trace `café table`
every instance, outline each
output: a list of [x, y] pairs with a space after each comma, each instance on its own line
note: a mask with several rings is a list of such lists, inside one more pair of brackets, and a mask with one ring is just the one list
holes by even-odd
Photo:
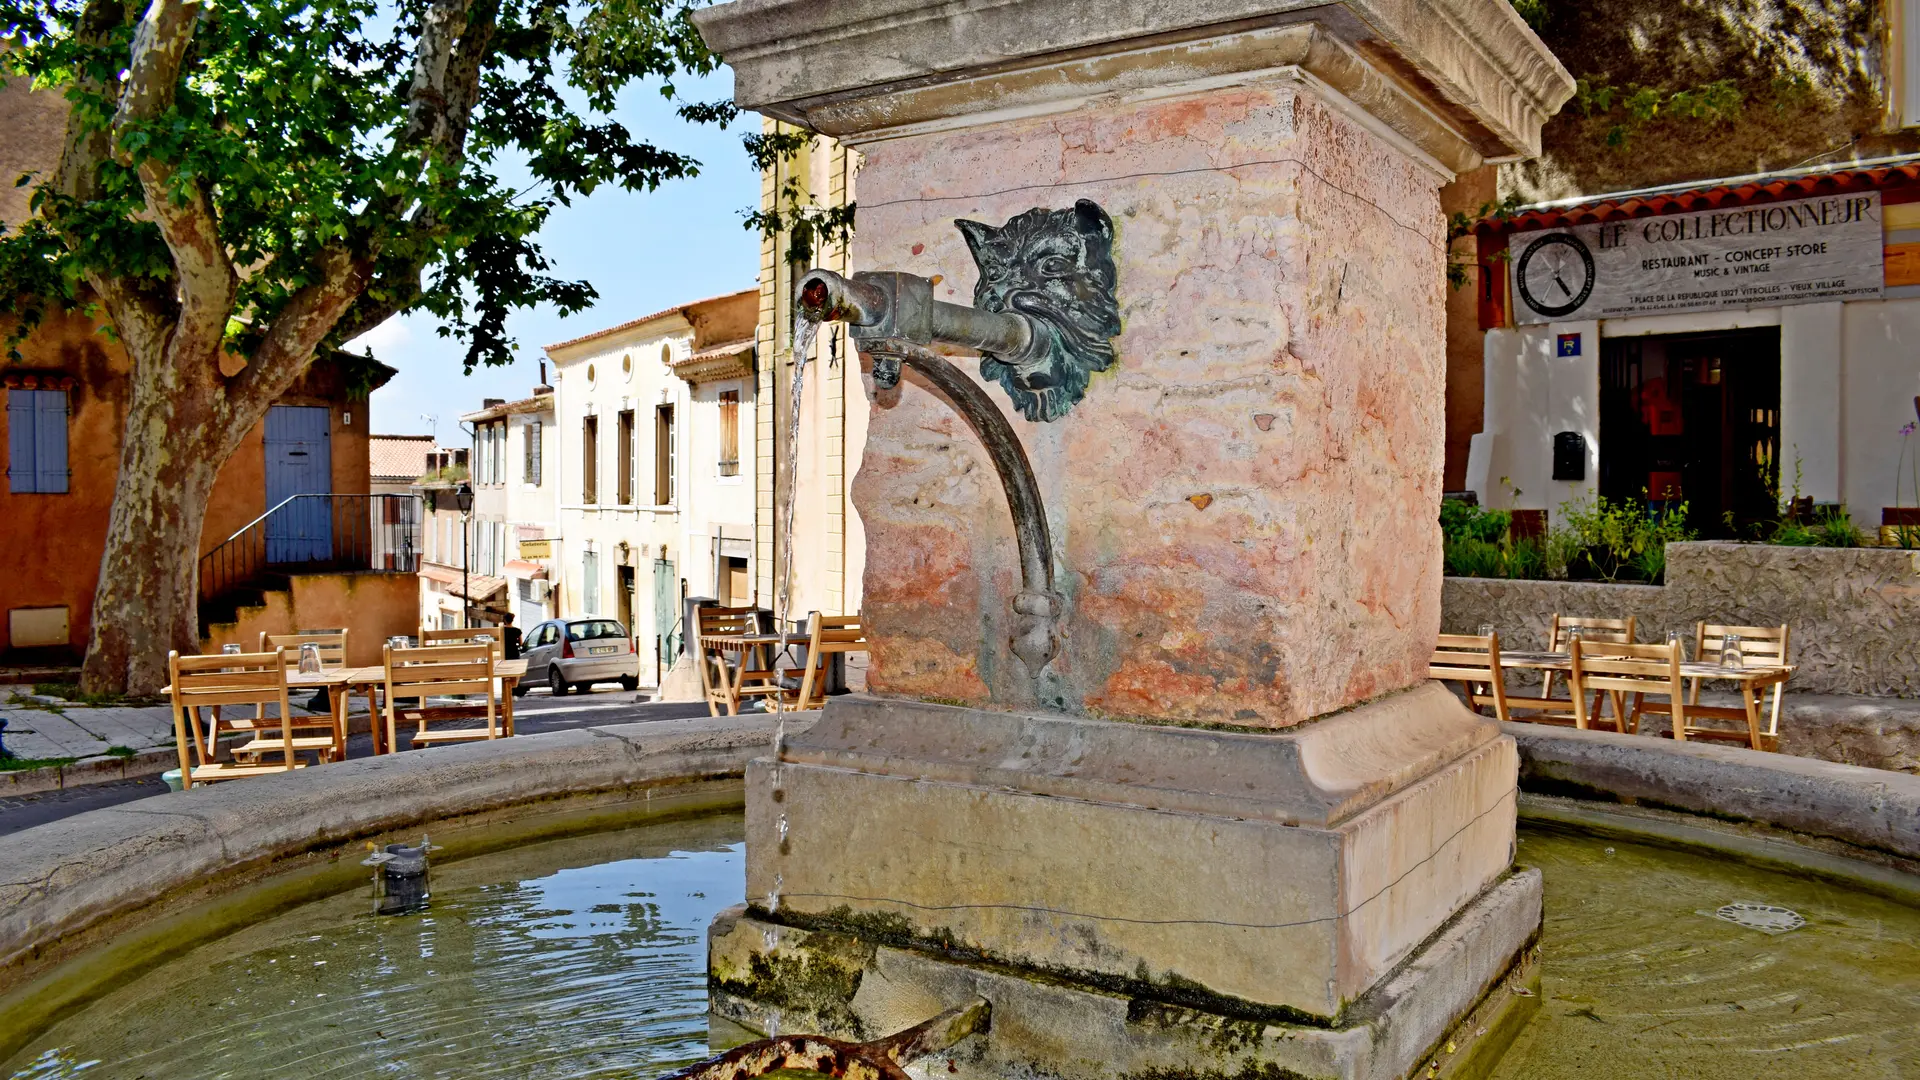
[[[385, 684], [386, 672], [382, 664], [341, 669], [345, 675], [344, 683], [347, 688], [339, 707], [344, 725], [345, 697], [356, 689], [367, 699], [374, 754], [393, 753], [394, 733], [387, 730], [377, 706], [377, 692]], [[527, 672], [524, 658], [494, 661], [494, 672], [501, 685], [499, 705], [502, 729], [508, 737], [514, 735], [514, 689]]]
[[[1760, 748], [1763, 736], [1769, 741], [1777, 739], [1784, 687], [1796, 669], [1795, 665], [1746, 665], [1731, 668], [1716, 663], [1682, 660], [1679, 674], [1692, 685], [1691, 699], [1697, 699], [1701, 680], [1718, 680], [1733, 683], [1742, 703], [1739, 707], [1710, 706], [1688, 703], [1685, 710], [1689, 722], [1676, 728], [1673, 735], [1678, 742], [1693, 738], [1746, 739], [1752, 747]], [[1572, 659], [1567, 652], [1503, 651], [1499, 654], [1502, 668], [1523, 668], [1570, 673]], [[1690, 721], [1694, 718], [1737, 721], [1748, 726], [1745, 733], [1719, 728], [1697, 726]], [[1761, 730], [1761, 700], [1769, 687], [1774, 689], [1767, 729]], [[1598, 643], [1584, 648], [1583, 655], [1600, 658], [1605, 656], [1604, 646]], [[1622, 703], [1615, 697], [1616, 711]]]
[[[746, 681], [749, 670], [771, 671], [774, 657], [794, 645], [806, 645], [810, 639], [806, 633], [766, 634], [708, 634], [701, 637], [702, 663], [707, 662], [706, 652], [731, 653], [738, 657], [731, 678], [724, 680], [720, 688], [730, 715], [738, 715], [741, 696], [746, 695], [775, 695], [783, 693], [775, 678], [749, 686]], [[766, 657], [765, 667], [754, 668], [750, 661], [753, 656], [763, 652]]]
[[[347, 711], [349, 698], [356, 691], [365, 696], [368, 703], [370, 728], [374, 754], [391, 753], [393, 749], [377, 708], [376, 692], [385, 683], [385, 669], [382, 665], [337, 667], [316, 672], [302, 672], [290, 664], [287, 671], [288, 691], [328, 689], [334, 746], [332, 760], [344, 760], [347, 734]], [[514, 734], [514, 689], [527, 672], [525, 659], [495, 661], [494, 672], [501, 685], [500, 708], [502, 727], [508, 737]], [[169, 685], [160, 691], [164, 696], [172, 691]]]

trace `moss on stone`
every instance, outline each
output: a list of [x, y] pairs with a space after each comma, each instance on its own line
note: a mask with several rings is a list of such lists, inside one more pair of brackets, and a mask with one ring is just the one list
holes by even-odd
[[1270, 1062], [1245, 1062], [1234, 1072], [1223, 1069], [1157, 1068], [1126, 1074], [1123, 1080], [1325, 1080], [1294, 1071]]
[[850, 1006], [874, 954], [875, 945], [850, 935], [814, 931], [798, 941], [786, 940], [776, 952], [753, 952], [744, 973], [737, 968], [709, 973], [710, 988], [741, 999], [778, 1007], [784, 1015], [814, 1030], [839, 1033], [855, 1039], [872, 1038]]

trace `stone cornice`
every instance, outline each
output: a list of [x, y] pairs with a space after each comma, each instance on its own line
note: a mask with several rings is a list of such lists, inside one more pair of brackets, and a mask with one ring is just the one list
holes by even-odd
[[668, 365], [673, 374], [690, 384], [740, 378], [750, 378], [753, 373], [753, 341], [749, 339], [705, 350]]
[[852, 143], [986, 121], [1012, 112], [1042, 114], [1072, 108], [1097, 95], [1158, 96], [1253, 80], [1290, 66], [1340, 93], [1452, 170], [1538, 153], [1539, 126], [1573, 93], [1573, 80], [1503, 0], [1356, 0], [1318, 6], [1297, 0], [994, 0], [839, 0], [831, 5], [793, 0], [737, 0], [695, 13], [703, 35], [734, 69], [738, 103]]

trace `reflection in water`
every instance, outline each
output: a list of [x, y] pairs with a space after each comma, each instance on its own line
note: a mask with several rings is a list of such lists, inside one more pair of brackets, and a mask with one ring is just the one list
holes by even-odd
[[[1542, 1008], [1506, 1055], [1495, 1075], [1502, 1080], [1622, 1080], [1788, 1077], [1796, 1079], [1920, 1077], [1920, 911], [1826, 883], [1775, 874], [1701, 855], [1524, 829], [1517, 859], [1545, 871], [1546, 907], [1542, 955]], [[1717, 909], [1738, 902], [1792, 908], [1807, 924], [1787, 933], [1767, 933], [1716, 918]]]
[[39, 1080], [82, 1075], [89, 1080], [368, 1077], [426, 1078], [654, 1076], [708, 1055], [703, 940], [712, 916], [744, 894], [741, 821], [731, 817], [658, 825], [538, 845], [437, 867], [429, 910], [409, 916], [374, 916], [363, 890], [309, 904], [153, 970], [57, 1026], [0, 1073]]

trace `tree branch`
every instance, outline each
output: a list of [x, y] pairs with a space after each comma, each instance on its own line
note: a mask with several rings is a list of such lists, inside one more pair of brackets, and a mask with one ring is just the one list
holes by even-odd
[[135, 161], [148, 209], [159, 228], [175, 264], [179, 308], [175, 330], [167, 347], [168, 361], [182, 367], [210, 354], [218, 355], [221, 374], [231, 377], [245, 367], [247, 358], [220, 348], [231, 312], [239, 279], [219, 234], [218, 218], [199, 180], [182, 179], [172, 166], [145, 152], [134, 156], [127, 148], [128, 136], [144, 122], [155, 119], [172, 105], [182, 62], [192, 42], [200, 8], [199, 0], [153, 0], [135, 36], [129, 68], [112, 126], [117, 152]]
[[[266, 330], [249, 366], [229, 387], [228, 399], [235, 416], [252, 417], [282, 395], [307, 368], [318, 346], [335, 330], [342, 317], [366, 288], [372, 273], [372, 260], [337, 246], [327, 246], [314, 259], [321, 278], [301, 288], [289, 300]], [[251, 427], [249, 423], [232, 426], [235, 446]]]
[[397, 137], [396, 146], [403, 151], [419, 145], [438, 147], [446, 136], [449, 99], [447, 77], [456, 46], [466, 29], [469, 0], [433, 0], [422, 16], [421, 32], [416, 51], [406, 124]]
[[[174, 316], [165, 294], [145, 287], [136, 278], [95, 272], [86, 275], [87, 283], [107, 308], [108, 317], [133, 355], [157, 356], [164, 349]], [[50, 187], [69, 204], [83, 204], [100, 197], [100, 171], [111, 155], [111, 137], [84, 107], [69, 107], [62, 151]], [[75, 35], [79, 43], [91, 49], [103, 47], [126, 22], [130, 13], [122, 0], [88, 0]], [[119, 84], [82, 74], [74, 86], [81, 96], [114, 103], [123, 91]]]
[[[441, 184], [453, 184], [456, 165], [464, 159], [464, 144], [470, 129], [472, 112], [478, 103], [481, 73], [497, 24], [498, 4], [492, 0], [480, 0], [476, 17], [467, 0], [439, 0], [427, 15], [415, 63], [408, 124], [398, 141], [400, 146], [425, 145], [449, 170]], [[345, 342], [376, 327], [409, 306], [420, 295], [431, 244], [416, 244], [421, 254], [369, 284], [380, 285], [381, 299], [362, 294], [343, 317], [335, 338]], [[438, 215], [431, 207], [420, 207], [407, 228], [423, 242], [440, 229]], [[399, 213], [400, 207], [389, 206], [389, 212]]]

